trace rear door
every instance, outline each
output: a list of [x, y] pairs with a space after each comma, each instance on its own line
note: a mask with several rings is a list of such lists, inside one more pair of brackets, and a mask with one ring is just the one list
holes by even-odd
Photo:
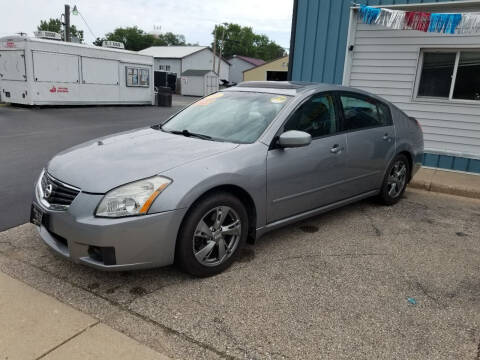
[[347, 175], [350, 185], [348, 190], [351, 196], [378, 189], [381, 185], [387, 166], [395, 153], [395, 137], [394, 128], [389, 107], [384, 103], [366, 95], [347, 92], [337, 92], [337, 101], [341, 109], [342, 129], [346, 134], [348, 147], [347, 162]]
[[346, 134], [339, 134], [338, 112], [335, 103], [335, 97], [331, 94], [322, 93], [314, 95], [301, 104], [288, 119], [282, 128], [281, 132], [292, 130], [306, 131], [312, 135], [312, 142], [308, 146], [297, 148], [280, 148], [272, 147], [269, 151], [267, 157], [267, 219], [269, 223], [279, 220], [341, 200], [346, 197], [342, 187], [345, 177], [347, 153]]
[[26, 77], [25, 56], [23, 50], [6, 50], [4, 51], [0, 51], [0, 80], [26, 81]]

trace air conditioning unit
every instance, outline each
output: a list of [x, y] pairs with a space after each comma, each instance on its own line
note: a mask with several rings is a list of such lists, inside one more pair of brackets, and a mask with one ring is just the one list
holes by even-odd
[[123, 43], [115, 41], [103, 41], [102, 43], [102, 47], [113, 48], [119, 49], [123, 49], [125, 48]]
[[49, 31], [35, 31], [34, 33], [36, 38], [46, 39], [55, 40], [62, 40], [61, 35], [55, 32]]

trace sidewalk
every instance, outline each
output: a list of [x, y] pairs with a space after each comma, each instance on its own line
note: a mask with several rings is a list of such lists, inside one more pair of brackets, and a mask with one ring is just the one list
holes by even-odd
[[168, 360], [166, 356], [160, 354], [119, 332], [101, 323], [94, 318], [84, 314], [0, 272], [0, 360], [59, 359], [105, 359], [128, 360], [134, 359], [151, 360]]
[[412, 180], [409, 186], [413, 188], [417, 188], [429, 191], [444, 193], [461, 196], [480, 199], [480, 175], [464, 173], [460, 172], [429, 168], [421, 168]]

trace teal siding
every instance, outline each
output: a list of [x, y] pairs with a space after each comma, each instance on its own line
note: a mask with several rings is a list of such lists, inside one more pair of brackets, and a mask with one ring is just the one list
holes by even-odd
[[[291, 80], [300, 81], [309, 81], [342, 84], [343, 71], [348, 31], [351, 0], [297, 0], [297, 13], [293, 51], [290, 52], [291, 72]], [[452, 0], [357, 0], [358, 3], [370, 5], [383, 5], [402, 4], [443, 2]]]
[[476, 173], [480, 173], [480, 160], [461, 157], [457, 157], [445, 155], [440, 155], [436, 154], [424, 153], [423, 165], [430, 167], [461, 171]]

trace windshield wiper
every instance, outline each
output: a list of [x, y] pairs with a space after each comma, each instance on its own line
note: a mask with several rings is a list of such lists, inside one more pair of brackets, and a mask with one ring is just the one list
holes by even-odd
[[189, 137], [194, 137], [206, 140], [212, 140], [212, 136], [211, 138], [210, 136], [196, 133], [193, 133], [185, 129], [186, 130], [179, 131], [177, 130], [167, 131], [173, 134], [184, 135], [182, 136]]

